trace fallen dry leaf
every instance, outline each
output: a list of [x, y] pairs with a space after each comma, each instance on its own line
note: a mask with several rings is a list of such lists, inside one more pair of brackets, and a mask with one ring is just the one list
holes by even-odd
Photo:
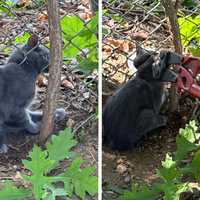
[[69, 118], [66, 124], [67, 127], [69, 128], [73, 128], [75, 124], [75, 121], [73, 119]]
[[38, 21], [47, 21], [48, 19], [47, 13], [39, 13], [37, 19], [38, 17]]
[[31, 0], [18, 0], [17, 5], [19, 6], [26, 7], [30, 5], [31, 5]]
[[130, 183], [131, 181], [131, 177], [132, 176], [129, 175], [125, 176], [124, 181], [126, 183]]
[[84, 20], [90, 20], [92, 17], [92, 12], [88, 10], [84, 11], [86, 12], [80, 13], [79, 12], [79, 17]]
[[[128, 40], [117, 39], [111, 38], [106, 38], [106, 40], [104, 42], [105, 45], [102, 47], [108, 52], [109, 47], [111, 50], [113, 45], [114, 48], [116, 48], [120, 51], [128, 53], [130, 50], [131, 49], [133, 48], [133, 44]], [[107, 43], [107, 47], [106, 45]]]
[[46, 77], [42, 75], [39, 75], [37, 79], [36, 83], [38, 86], [39, 87], [43, 87], [48, 85], [48, 81]]
[[133, 32], [131, 38], [134, 40], [141, 41], [145, 41], [143, 40], [147, 39], [148, 35], [148, 33], [142, 30], [134, 33]]
[[117, 165], [116, 171], [120, 174], [124, 174], [127, 170], [127, 166], [123, 164], [118, 164], [120, 165]]
[[84, 6], [88, 6], [90, 4], [90, 0], [81, 0], [81, 4], [86, 5]]
[[109, 26], [111, 28], [115, 26], [115, 24], [114, 20], [110, 19], [112, 20], [110, 20], [107, 22], [107, 26]]
[[65, 87], [65, 88], [74, 89], [75, 88], [73, 84], [74, 83], [72, 83], [66, 79], [62, 80], [62, 81], [61, 85]]

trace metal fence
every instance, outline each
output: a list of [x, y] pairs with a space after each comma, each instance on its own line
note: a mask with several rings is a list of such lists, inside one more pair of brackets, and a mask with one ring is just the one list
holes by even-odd
[[[95, 19], [95, 14], [90, 7], [89, 1], [65, 0], [60, 2], [60, 19], [62, 32], [63, 50], [63, 58], [62, 75], [61, 79], [62, 83], [59, 93], [58, 105], [65, 108], [68, 116], [68, 120], [66, 126], [75, 128], [73, 130], [80, 132], [83, 128], [87, 128], [88, 131], [92, 131], [93, 120], [96, 116], [97, 102], [97, 84], [98, 78], [96, 69], [98, 64], [97, 49], [97, 19]], [[17, 1], [12, 1], [0, 1], [0, 64], [5, 64], [8, 56], [15, 48], [19, 48], [18, 44], [26, 42], [30, 34], [34, 34], [38, 36], [41, 44], [43, 44], [48, 47], [49, 46], [48, 19], [45, 0], [29, 0], [25, 1], [21, 0]], [[33, 109], [41, 109], [43, 106], [46, 94], [46, 83], [48, 78], [48, 74], [45, 74], [45, 76], [41, 76], [37, 81], [38, 85], [38, 94], [35, 103], [33, 105]], [[93, 130], [93, 131], [97, 133], [97, 129]]]
[[[159, 51], [165, 49], [174, 51], [173, 38], [174, 37], [170, 28], [170, 25], [164, 9], [160, 1], [156, 0], [135, 0], [131, 1], [123, 0], [122, 1], [116, 0], [111, 0], [107, 1], [103, 1], [103, 69], [104, 85], [105, 91], [109, 91], [108, 86], [112, 87], [127, 81], [129, 78], [135, 71], [133, 64], [133, 60], [135, 56], [136, 44], [138, 44], [148, 49]], [[179, 5], [177, 12], [181, 35], [183, 48], [183, 53], [187, 53], [189, 52], [196, 56], [200, 56], [199, 52], [200, 38], [200, 3], [186, 3], [189, 1], [182, 1], [183, 3]]]

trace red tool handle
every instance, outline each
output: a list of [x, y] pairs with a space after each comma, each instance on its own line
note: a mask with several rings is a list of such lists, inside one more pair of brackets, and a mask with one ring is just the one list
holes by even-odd
[[186, 91], [193, 96], [199, 99], [200, 99], [200, 87], [195, 81], [190, 72], [185, 68], [180, 66], [179, 69], [179, 74], [177, 78], [177, 88], [179, 93], [184, 93], [182, 92]]

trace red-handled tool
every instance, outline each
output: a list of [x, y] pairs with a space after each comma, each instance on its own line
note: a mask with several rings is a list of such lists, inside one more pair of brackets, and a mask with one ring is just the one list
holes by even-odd
[[200, 58], [188, 56], [183, 56], [180, 64], [178, 67], [177, 86], [177, 91], [180, 93], [187, 92], [191, 95], [199, 99], [200, 99], [200, 86], [197, 81], [196, 79], [198, 75], [199, 73], [200, 75]]

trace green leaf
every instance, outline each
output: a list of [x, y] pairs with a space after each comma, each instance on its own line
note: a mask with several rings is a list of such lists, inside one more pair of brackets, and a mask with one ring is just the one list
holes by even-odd
[[179, 134], [176, 139], [177, 149], [175, 158], [180, 161], [186, 157], [188, 153], [197, 149], [199, 147], [194, 143], [198, 138], [199, 140], [200, 134], [198, 133], [197, 132], [197, 127], [195, 121], [193, 120], [194, 121], [190, 121], [189, 124], [186, 125], [185, 129], [181, 129], [179, 130]]
[[156, 185], [153, 187], [151, 189], [146, 186], [139, 187], [135, 184], [133, 184], [131, 190], [132, 191], [125, 191], [123, 195], [119, 197], [119, 200], [154, 200], [159, 196], [160, 192], [161, 192], [160, 187], [159, 185]]
[[193, 56], [198, 57], [200, 57], [200, 51], [199, 47], [193, 47], [189, 46], [188, 48], [189, 52], [191, 52]]
[[198, 126], [197, 128], [195, 121], [193, 120], [189, 122], [190, 123], [186, 125], [185, 129], [182, 129], [182, 127], [179, 131], [179, 134], [186, 138], [189, 142], [193, 143], [198, 139], [200, 138], [200, 134], [196, 132], [198, 131], [197, 130]]
[[180, 197], [181, 193], [188, 191], [189, 187], [188, 188], [188, 183], [182, 183], [178, 184], [174, 183], [167, 183], [169, 184], [165, 184], [163, 188], [164, 190], [164, 200], [180, 200]]
[[184, 159], [185, 159], [185, 158], [189, 152], [190, 152], [197, 149], [199, 147], [193, 143], [192, 143], [186, 139], [186, 138], [181, 135], [178, 135], [176, 139], [177, 149], [175, 156], [176, 160], [180, 161]]
[[196, 152], [191, 164], [188, 165], [188, 170], [189, 168], [188, 172], [192, 173], [197, 180], [200, 181], [200, 150], [199, 150]]
[[176, 165], [176, 161], [173, 161], [172, 157], [167, 154], [166, 157], [165, 161], [162, 162], [162, 166], [163, 166], [161, 169], [157, 170], [158, 176], [160, 176], [165, 182], [169, 182], [177, 179], [182, 176], [181, 175], [180, 171], [177, 169]]
[[48, 183], [50, 182], [50, 181], [49, 177], [46, 177], [45, 175], [52, 166], [54, 163], [55, 162], [47, 158], [47, 153], [46, 151], [42, 151], [38, 146], [34, 145], [34, 147], [30, 153], [29, 154], [29, 160], [23, 160], [23, 163], [26, 168], [32, 172], [32, 176], [23, 176], [24, 178], [32, 183], [33, 187], [33, 192], [36, 200], [40, 200], [42, 198], [43, 190], [43, 186]]
[[56, 197], [60, 197], [63, 196], [63, 197], [67, 195], [66, 191], [62, 188], [56, 188], [55, 186], [51, 185], [45, 185], [45, 187], [44, 187], [46, 191], [46, 192], [43, 197], [43, 200], [56, 200]]
[[58, 136], [54, 135], [52, 137], [51, 142], [47, 143], [47, 145], [46, 145], [48, 153], [49, 159], [54, 161], [55, 163], [55, 165], [53, 167], [58, 164], [58, 162], [66, 158], [67, 158], [71, 157], [72, 153], [71, 151], [70, 151], [72, 147], [73, 147], [78, 143], [73, 139], [74, 135], [72, 133], [71, 129], [67, 128], [65, 130], [61, 131], [60, 131]]
[[70, 197], [73, 189], [76, 195], [77, 195], [82, 199], [84, 199], [86, 194], [87, 193], [88, 193], [92, 196], [93, 196], [97, 193], [98, 189], [98, 181], [96, 176], [92, 176], [91, 174], [94, 173], [95, 169], [94, 167], [89, 167], [81, 168], [82, 160], [83, 159], [77, 158], [71, 164], [61, 176], [62, 181], [64, 182], [65, 187], [66, 191], [67, 189]]
[[82, 72], [83, 71], [85, 73], [90, 73], [95, 69], [97, 68], [98, 64], [98, 62], [94, 62], [88, 59], [84, 59], [86, 60], [82, 60], [79, 64], [78, 66]]
[[63, 55], [64, 59], [74, 58], [81, 55], [84, 49], [87, 49], [89, 53], [87, 54], [87, 58], [90, 59], [90, 62], [94, 62], [94, 54], [97, 55], [97, 47], [98, 41], [95, 33], [97, 32], [98, 18], [96, 14], [89, 22], [85, 23], [77, 16], [66, 16], [61, 19], [61, 25], [64, 44]]
[[30, 36], [30, 33], [26, 32], [25, 32], [21, 35], [17, 35], [19, 36], [15, 37], [15, 43], [26, 43]]
[[99, 16], [98, 13], [94, 16], [93, 16], [87, 24], [87, 28], [94, 34], [98, 33], [98, 20]]
[[84, 22], [77, 16], [66, 16], [62, 18], [60, 22], [61, 26], [61, 28], [64, 33], [65, 38], [69, 41], [73, 39], [73, 37], [77, 35], [77, 34], [83, 30], [84, 30]]
[[184, 46], [188, 46], [190, 42], [194, 39], [195, 39], [199, 38], [200, 30], [199, 28], [200, 24], [200, 15], [198, 15], [194, 17], [192, 16], [185, 18], [187, 17], [179, 17], [178, 20], [180, 28], [181, 38], [182, 42]]
[[5, 3], [1, 3], [0, 1], [0, 14], [3, 13], [4, 13], [9, 16], [14, 16], [14, 15], [11, 11], [10, 13], [9, 6], [7, 3], [3, 2]]
[[22, 187], [17, 188], [14, 184], [10, 182], [6, 182], [2, 187], [2, 183], [0, 186], [1, 190], [0, 188], [0, 199], [3, 200], [22, 200], [27, 198], [28, 197], [32, 196], [32, 195], [31, 191]]

